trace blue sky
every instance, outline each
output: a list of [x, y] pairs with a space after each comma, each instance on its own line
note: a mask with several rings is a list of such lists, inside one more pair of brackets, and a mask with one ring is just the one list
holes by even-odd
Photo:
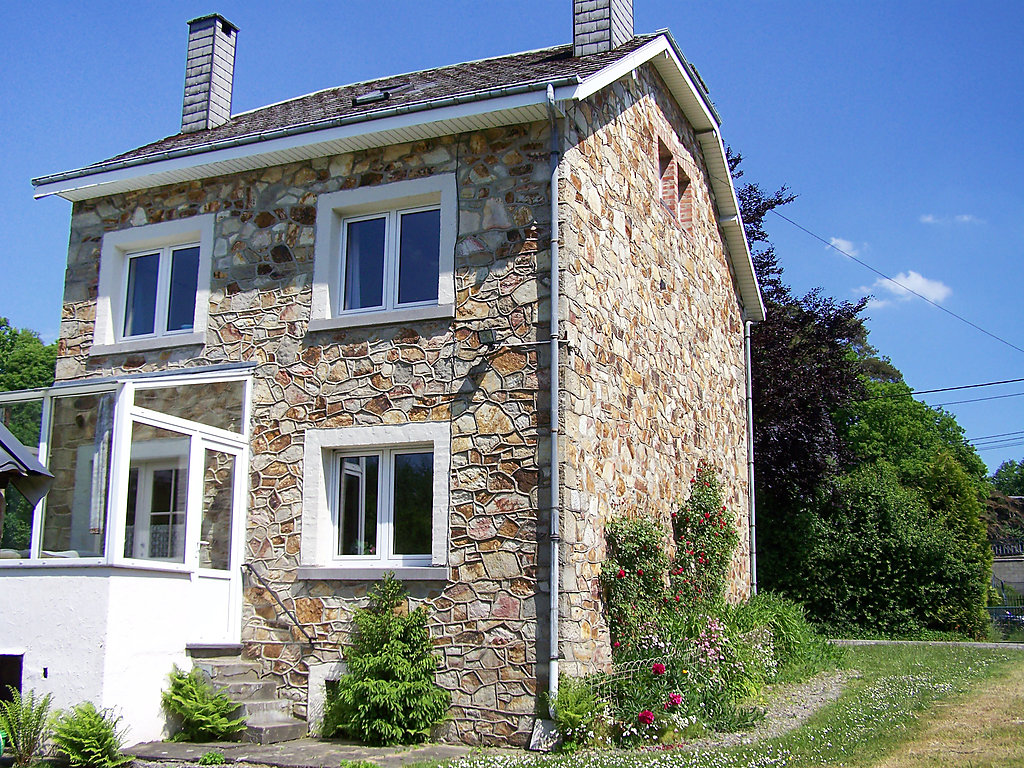
[[[1012, 344], [1024, 348], [1019, 297], [1024, 268], [1024, 154], [1019, 150], [1023, 123], [1024, 3], [960, 2], [849, 3], [634, 0], [637, 32], [668, 27], [704, 78], [722, 117], [725, 141], [744, 154], [746, 178], [770, 189], [786, 184], [800, 197], [783, 211], [797, 223]], [[0, 314], [53, 340], [58, 330], [70, 204], [57, 198], [33, 201], [29, 178], [87, 164], [178, 131], [187, 19], [218, 11], [240, 27], [234, 97], [236, 112], [323, 88], [379, 76], [567, 42], [571, 39], [571, 0], [519, 0], [515, 3], [384, 0], [342, 3], [185, 0], [137, 3], [38, 1], [5, 8], [5, 45], [0, 53], [0, 141], [6, 152], [0, 168], [0, 224], [8, 239], [0, 260], [6, 289], [0, 297]], [[874, 294], [870, 315], [871, 342], [900, 368], [913, 389], [929, 389], [1024, 377], [1024, 355], [895, 287], [779, 218], [767, 221], [789, 281], [799, 293], [818, 286], [841, 300]], [[949, 405], [971, 439], [1024, 430], [1024, 396]], [[1024, 392], [1023, 384], [926, 396], [930, 404]], [[1003, 459], [1024, 457], [1024, 440], [980, 454], [993, 470]]]

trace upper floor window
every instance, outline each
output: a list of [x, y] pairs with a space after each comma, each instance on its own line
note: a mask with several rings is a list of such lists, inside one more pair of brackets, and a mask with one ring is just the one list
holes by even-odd
[[454, 174], [431, 177], [321, 195], [318, 201], [314, 270], [313, 303], [310, 330], [445, 317], [454, 316], [454, 251], [457, 222], [457, 200]]
[[344, 220], [344, 232], [342, 282], [343, 311], [382, 309], [393, 309], [404, 306], [437, 304], [438, 294], [441, 212], [439, 206], [394, 210]]
[[91, 355], [107, 354], [204, 343], [208, 317], [209, 291], [214, 218], [212, 214], [142, 226], [106, 233], [102, 242], [94, 340]]
[[193, 330], [194, 324], [200, 249], [198, 244], [183, 245], [128, 255], [124, 332], [124, 338], [152, 335], [157, 336]]

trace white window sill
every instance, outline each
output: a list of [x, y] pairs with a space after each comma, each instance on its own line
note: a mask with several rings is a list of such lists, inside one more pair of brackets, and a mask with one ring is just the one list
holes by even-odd
[[[113, 572], [126, 571], [154, 571], [170, 576], [191, 577], [193, 573], [188, 567], [176, 564], [150, 563], [124, 563], [112, 564], [103, 559], [91, 558], [68, 558], [57, 557], [53, 558], [11, 559], [6, 560], [0, 559], [0, 570], [22, 571], [37, 570], [84, 570], [107, 569]], [[207, 576], [204, 570], [201, 575]]]
[[403, 581], [448, 581], [449, 573], [447, 566], [372, 566], [364, 567], [300, 566], [296, 572], [296, 578], [300, 580], [363, 581], [373, 581], [382, 579], [385, 573], [393, 573], [396, 579]]
[[455, 305], [454, 303], [404, 309], [384, 310], [365, 312], [355, 312], [328, 318], [315, 318], [310, 321], [308, 331], [313, 332], [355, 327], [369, 326], [404, 323], [430, 319], [451, 318], [455, 317]]
[[204, 332], [194, 332], [187, 334], [168, 335], [150, 338], [125, 340], [108, 344], [93, 344], [90, 350], [90, 356], [110, 355], [152, 350], [205, 344], [206, 336]]

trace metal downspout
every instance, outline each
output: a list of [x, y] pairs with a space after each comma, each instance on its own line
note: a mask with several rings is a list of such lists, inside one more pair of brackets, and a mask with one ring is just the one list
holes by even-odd
[[752, 321], [745, 321], [744, 332], [744, 346], [746, 398], [747, 447], [748, 483], [748, 501], [749, 517], [748, 521], [750, 561], [751, 594], [757, 594], [756, 525], [754, 462], [753, 406], [752, 389], [751, 334]]
[[559, 239], [558, 194], [560, 151], [560, 139], [557, 126], [556, 109], [553, 86], [549, 84], [546, 91], [551, 135], [551, 167], [550, 305], [550, 410], [551, 470], [550, 485], [551, 491], [550, 514], [550, 596], [549, 616], [550, 620], [549, 637], [550, 652], [549, 663], [549, 715], [554, 719], [558, 687], [559, 663], [559, 591], [560, 541], [559, 450], [558, 446], [559, 426], [559, 312], [560, 296], [558, 246]]

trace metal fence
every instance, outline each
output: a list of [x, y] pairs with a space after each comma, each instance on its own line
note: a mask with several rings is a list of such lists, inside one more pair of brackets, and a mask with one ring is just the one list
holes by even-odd
[[991, 545], [994, 557], [1003, 557], [1024, 556], [1024, 541], [1003, 541], [996, 542]]

